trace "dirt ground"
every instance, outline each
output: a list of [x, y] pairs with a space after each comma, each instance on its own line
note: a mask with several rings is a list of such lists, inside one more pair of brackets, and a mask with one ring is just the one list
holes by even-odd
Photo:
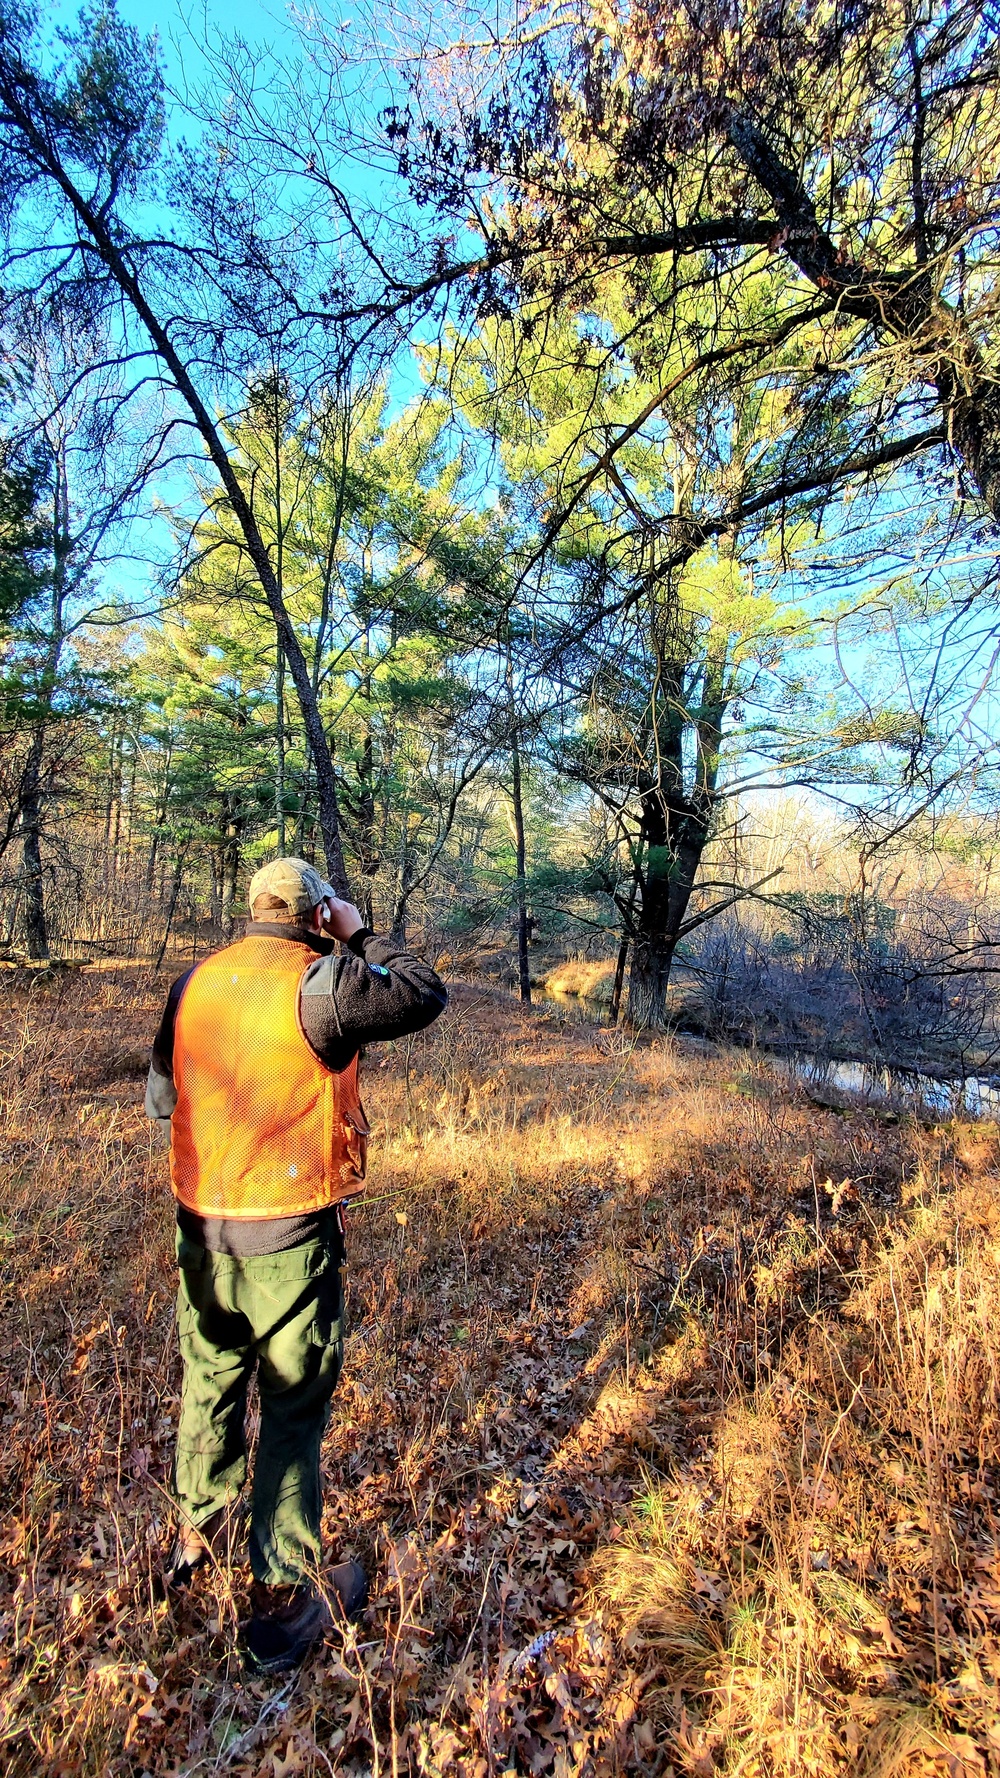
[[169, 1526], [168, 1476], [180, 1378], [173, 1337], [172, 1213], [164, 1154], [140, 1112], [148, 1047], [167, 985], [133, 968], [5, 978], [0, 1117], [3, 1283], [0, 1599], [0, 1760], [9, 1774], [445, 1775], [786, 1774], [1000, 1773], [998, 1488], [998, 1144], [994, 1126], [923, 1127], [819, 1109], [751, 1057], [690, 1055], [676, 1042], [590, 1028], [475, 985], [456, 985], [448, 1013], [429, 1034], [370, 1053], [363, 1088], [373, 1128], [369, 1202], [350, 1211], [347, 1362], [324, 1452], [329, 1559], [358, 1554], [373, 1575], [372, 1604], [357, 1631], [337, 1633], [285, 1684], [244, 1679], [236, 1639], [249, 1577], [245, 1564], [204, 1574], [179, 1606], [157, 1601], [155, 1581]]

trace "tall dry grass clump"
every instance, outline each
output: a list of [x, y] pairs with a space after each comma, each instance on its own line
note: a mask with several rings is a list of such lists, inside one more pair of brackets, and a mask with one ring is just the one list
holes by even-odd
[[[850, 1771], [886, 1778], [900, 1772], [982, 1773], [1000, 1768], [997, 1505], [1000, 1293], [1000, 1203], [993, 1137], [915, 1139], [915, 1170], [904, 1184], [898, 1218], [875, 1218], [858, 1195], [850, 1217], [858, 1240], [848, 1269], [840, 1240], [826, 1234], [819, 1196], [813, 1249], [794, 1253], [804, 1291], [795, 1327], [762, 1324], [758, 1301], [770, 1295], [775, 1260], [752, 1245], [725, 1314], [732, 1354], [718, 1356], [718, 1407], [705, 1460], [687, 1464], [683, 1476], [650, 1475], [621, 1532], [590, 1565], [595, 1597], [615, 1616], [631, 1647], [650, 1650], [660, 1670], [647, 1694], [654, 1719], [680, 1738], [681, 1769], [786, 1773]], [[754, 1351], [753, 1367], [738, 1377], [740, 1332]], [[963, 1158], [991, 1171], [967, 1181], [960, 1170]]]
[[614, 959], [593, 959], [582, 957], [572, 957], [562, 961], [547, 973], [544, 984], [547, 992], [556, 997], [575, 997], [611, 1004], [616, 968]]
[[765, 1067], [527, 1013], [495, 991], [459, 987], [447, 1018], [426, 1035], [368, 1057], [366, 1100], [375, 1125], [371, 1203], [351, 1212], [348, 1357], [325, 1450], [330, 1555], [359, 1554], [375, 1576], [373, 1603], [360, 1629], [331, 1639], [287, 1684], [246, 1683], [234, 1648], [248, 1580], [243, 1550], [173, 1607], [155, 1596], [179, 1381], [172, 1326], [174, 1279], [165, 1162], [138, 1110], [147, 1046], [166, 986], [122, 970], [29, 984], [7, 978], [0, 1119], [4, 1256], [0, 1761], [13, 1774], [428, 1775], [554, 1774], [983, 1774], [1000, 1769], [1000, 1573], [996, 1544], [998, 1154], [993, 1127], [927, 1129], [818, 1110]]

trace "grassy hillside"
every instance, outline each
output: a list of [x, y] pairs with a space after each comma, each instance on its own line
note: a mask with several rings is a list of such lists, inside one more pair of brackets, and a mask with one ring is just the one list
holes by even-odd
[[613, 1774], [982, 1774], [1000, 1771], [998, 1484], [998, 1142], [993, 1126], [933, 1129], [820, 1110], [766, 1070], [527, 1012], [495, 990], [458, 987], [448, 1016], [427, 1036], [368, 1057], [366, 1098], [375, 1128], [370, 1205], [350, 1213], [350, 1341], [325, 1454], [330, 1555], [360, 1554], [375, 1576], [372, 1607], [356, 1634], [334, 1636], [290, 1684], [244, 1683], [234, 1641], [249, 1573], [211, 1574], [174, 1610], [154, 1598], [179, 1377], [172, 1332], [173, 1267], [166, 1162], [138, 1110], [148, 1044], [166, 984], [115, 968], [27, 986], [6, 978], [0, 1130], [4, 1169], [0, 1608], [0, 1761], [11, 1774], [368, 1774], [609, 1776]]

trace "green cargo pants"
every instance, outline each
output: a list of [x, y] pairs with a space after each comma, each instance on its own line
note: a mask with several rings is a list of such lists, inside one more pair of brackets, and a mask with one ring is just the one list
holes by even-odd
[[321, 1514], [320, 1446], [342, 1361], [342, 1294], [339, 1251], [327, 1240], [314, 1240], [274, 1255], [240, 1259], [212, 1252], [178, 1232], [177, 1253], [180, 1275], [176, 1320], [183, 1363], [183, 1391], [174, 1470], [174, 1493], [183, 1522], [198, 1527], [237, 1498], [247, 1478], [245, 1415], [248, 1384], [256, 1365], [260, 1403], [260, 1432], [253, 1473], [250, 1560], [255, 1579], [270, 1584], [294, 1583], [319, 1567]]

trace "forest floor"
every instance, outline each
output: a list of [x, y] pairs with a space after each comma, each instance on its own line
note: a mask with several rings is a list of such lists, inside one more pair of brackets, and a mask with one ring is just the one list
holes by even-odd
[[611, 1778], [611, 1774], [1000, 1774], [1000, 1146], [994, 1125], [923, 1126], [820, 1109], [764, 1065], [563, 1021], [550, 1007], [526, 1012], [499, 991], [460, 985], [435, 1029], [369, 1057], [365, 1093], [373, 1126], [371, 1202], [350, 1212], [349, 1340], [324, 1458], [330, 1559], [359, 1554], [374, 1577], [372, 1604], [357, 1631], [335, 1633], [288, 1683], [245, 1680], [236, 1647], [248, 1570], [206, 1572], [180, 1605], [157, 1602], [154, 1585], [170, 1518], [166, 1490], [180, 1379], [173, 1334], [172, 1219], [164, 1157], [140, 1111], [147, 1052], [166, 986], [137, 970], [108, 968], [26, 983], [13, 971], [2, 982], [3, 1329], [0, 1339], [0, 1769], [12, 1775], [301, 1775]]

